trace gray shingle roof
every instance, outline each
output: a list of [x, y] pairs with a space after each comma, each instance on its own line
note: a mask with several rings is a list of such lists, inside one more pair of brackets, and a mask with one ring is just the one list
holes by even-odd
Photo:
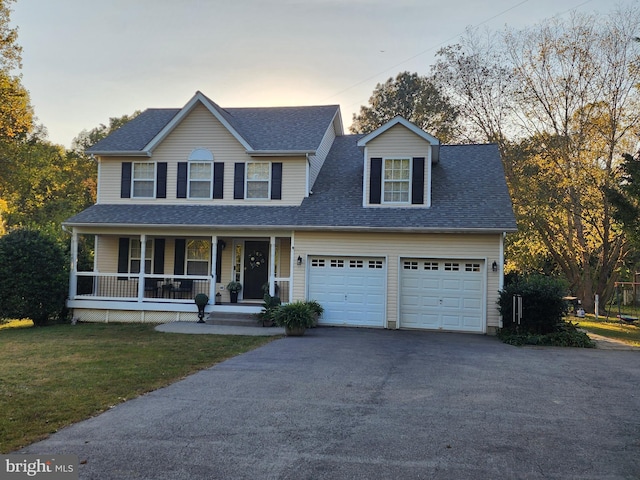
[[146, 110], [130, 121], [91, 147], [86, 150], [89, 153], [100, 151], [141, 151], [164, 127], [181, 110], [176, 108], [172, 109], [154, 109]]
[[361, 135], [337, 136], [313, 189], [313, 195], [305, 199], [300, 206], [287, 207], [269, 206], [174, 205], [95, 205], [66, 221], [66, 225], [166, 225], [203, 227], [212, 226], [236, 226], [246, 228], [284, 227], [294, 229], [362, 229], [440, 231], [515, 231], [516, 225], [497, 145], [445, 145], [441, 147], [440, 162], [433, 166], [432, 203], [431, 208], [363, 208], [362, 200], [363, 155], [356, 144]]
[[[331, 122], [339, 109], [339, 105], [291, 107], [235, 108], [223, 109], [207, 98], [213, 108], [257, 151], [312, 151], [317, 149]], [[87, 150], [88, 153], [105, 152], [141, 151], [182, 109], [147, 109], [135, 118]]]

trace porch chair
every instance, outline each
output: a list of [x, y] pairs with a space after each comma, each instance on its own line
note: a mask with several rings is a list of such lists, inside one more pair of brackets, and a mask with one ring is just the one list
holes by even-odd
[[150, 278], [145, 278], [144, 281], [144, 287], [145, 297], [147, 292], [151, 293], [153, 297], [157, 297], [158, 291], [158, 279]]
[[179, 298], [184, 298], [184, 294], [191, 294], [193, 291], [193, 279], [185, 279], [181, 280], [179, 286], [173, 289], [172, 292], [175, 299], [177, 294], [181, 294]]

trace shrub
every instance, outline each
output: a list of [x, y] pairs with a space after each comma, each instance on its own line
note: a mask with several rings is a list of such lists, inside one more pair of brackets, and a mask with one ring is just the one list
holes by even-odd
[[[539, 275], [535, 275], [518, 279], [507, 285], [499, 294], [498, 309], [503, 318], [503, 329], [508, 332], [520, 334], [530, 334], [545, 335], [557, 331], [559, 325], [563, 322], [563, 318], [567, 311], [567, 305], [563, 298], [566, 291], [566, 284], [561, 280]], [[522, 318], [520, 324], [514, 323], [512, 314], [513, 310], [513, 295], [522, 295]]]
[[277, 326], [293, 329], [301, 327], [306, 328], [312, 327], [314, 323], [314, 312], [308, 302], [302, 301], [298, 301], [283, 305], [282, 305], [275, 310], [274, 315], [274, 320]]
[[262, 309], [260, 313], [256, 314], [258, 320], [263, 326], [274, 321], [274, 314], [277, 309], [281, 304], [280, 298], [276, 296], [272, 296], [265, 292], [263, 299], [263, 305]]
[[68, 272], [66, 255], [60, 245], [36, 230], [15, 230], [0, 238], [0, 316], [12, 318], [30, 318], [36, 326], [44, 325], [50, 320], [58, 320], [64, 317], [66, 299], [68, 291]]
[[577, 329], [577, 325], [570, 322], [563, 322], [558, 326], [557, 331], [545, 335], [526, 333], [518, 333], [502, 329], [497, 336], [505, 343], [518, 346], [527, 345], [555, 346], [568, 347], [595, 348], [595, 344], [586, 333]]

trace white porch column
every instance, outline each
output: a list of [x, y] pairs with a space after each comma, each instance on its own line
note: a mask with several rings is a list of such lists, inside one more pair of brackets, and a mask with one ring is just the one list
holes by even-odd
[[69, 299], [74, 299], [76, 295], [77, 291], [77, 268], [78, 246], [78, 237], [77, 232], [75, 228], [72, 229], [71, 244], [70, 274], [69, 289]]
[[291, 232], [290, 240], [291, 244], [290, 263], [290, 269], [289, 296], [289, 300], [293, 302], [293, 289], [295, 278], [295, 266], [297, 262], [297, 258], [295, 255], [295, 232]]
[[211, 278], [209, 292], [209, 299], [210, 303], [215, 304], [216, 284], [217, 258], [218, 244], [218, 240], [217, 235], [211, 236], [211, 270], [210, 274]]
[[144, 284], [146, 257], [146, 234], [140, 234], [140, 244], [141, 248], [140, 253], [141, 258], [140, 261], [139, 281], [138, 290], [138, 301], [142, 303], [144, 296]]
[[270, 248], [269, 255], [270, 253], [269, 266], [269, 295], [274, 297], [275, 293], [275, 260], [276, 240], [276, 236], [270, 236]]

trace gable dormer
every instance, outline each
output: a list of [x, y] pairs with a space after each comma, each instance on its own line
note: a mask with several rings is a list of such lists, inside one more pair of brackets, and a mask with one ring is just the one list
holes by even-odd
[[402, 117], [398, 116], [359, 140], [357, 145], [362, 148], [364, 156], [363, 195], [363, 207], [390, 207], [394, 208], [411, 207], [429, 207], [431, 203], [431, 165], [438, 162], [440, 143], [438, 139], [420, 129]]

